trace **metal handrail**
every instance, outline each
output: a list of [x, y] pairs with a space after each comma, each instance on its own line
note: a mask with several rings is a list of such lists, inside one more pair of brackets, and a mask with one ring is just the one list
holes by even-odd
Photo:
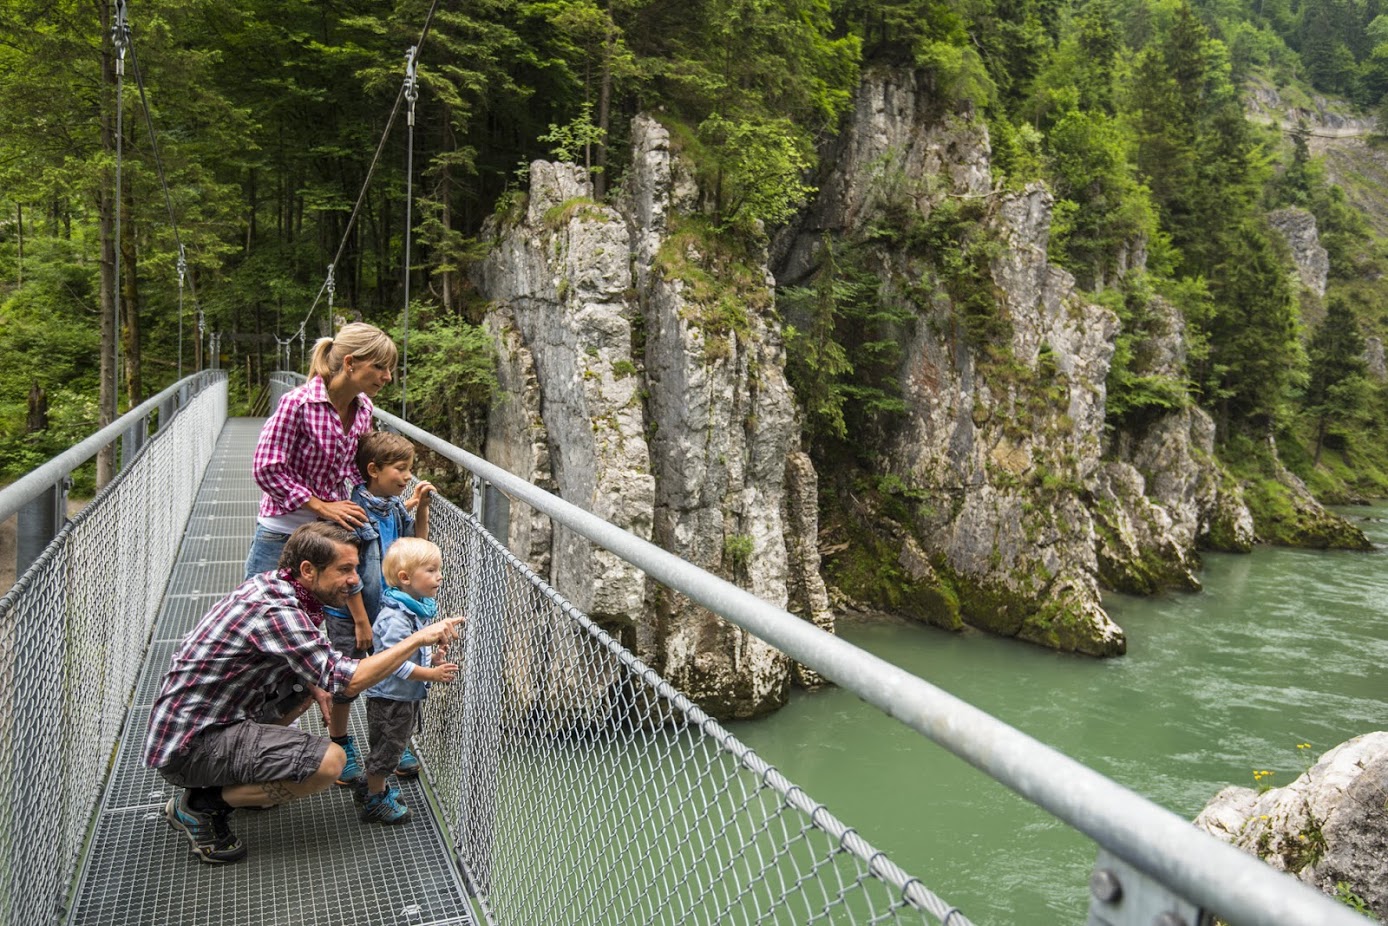
[[130, 434], [133, 427], [148, 419], [155, 410], [161, 410], [160, 428], [167, 424], [173, 411], [171, 401], [177, 397], [180, 410], [191, 395], [196, 395], [211, 382], [226, 374], [222, 371], [206, 370], [186, 377], [149, 399], [100, 430], [62, 452], [0, 491], [0, 521], [12, 516], [94, 456], [105, 447]]
[[217, 370], [206, 370], [183, 378], [82, 441], [70, 447], [0, 491], [0, 521], [19, 515], [16, 549], [16, 575], [22, 575], [66, 522], [66, 498], [72, 472], [105, 448], [121, 441], [120, 465], [122, 469], [133, 461], [150, 437], [149, 419], [158, 410], [158, 429], [162, 430], [194, 396], [226, 374]]
[[[1251, 926], [1362, 926], [1367, 920], [1318, 891], [1198, 829], [1187, 820], [951, 694], [554, 495], [379, 408], [374, 414], [384, 425], [458, 464], [511, 499], [521, 501], [640, 569], [653, 578], [772, 645], [916, 731], [1081, 832], [1135, 871], [1107, 862], [1103, 851], [1091, 885], [1097, 900], [1120, 904], [1120, 896], [1156, 887], [1239, 924]], [[1129, 910], [1111, 920], [1091, 910], [1089, 923], [1140, 922]], [[1144, 875], [1157, 883], [1138, 885], [1123, 880]]]

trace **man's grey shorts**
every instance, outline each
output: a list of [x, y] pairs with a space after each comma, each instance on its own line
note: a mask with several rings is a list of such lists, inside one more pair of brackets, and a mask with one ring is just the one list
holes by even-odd
[[187, 788], [213, 787], [287, 780], [301, 782], [316, 772], [331, 742], [327, 737], [315, 736], [293, 727], [246, 721], [230, 726], [208, 728], [193, 738], [187, 751], [159, 770], [162, 777], [174, 785]]

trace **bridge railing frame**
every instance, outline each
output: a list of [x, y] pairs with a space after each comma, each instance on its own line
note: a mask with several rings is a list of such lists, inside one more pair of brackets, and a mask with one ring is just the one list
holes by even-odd
[[375, 416], [385, 426], [419, 443], [474, 475], [474, 513], [491, 529], [490, 510], [500, 494], [506, 504], [520, 501], [640, 569], [654, 579], [767, 642], [921, 734], [1095, 841], [1100, 851], [1089, 883], [1090, 903], [1087, 921], [1092, 926], [1206, 926], [1216, 916], [1240, 926], [1297, 926], [1313, 922], [1327, 926], [1353, 926], [1367, 921], [1337, 901], [1198, 829], [1187, 820], [951, 694], [558, 497], [379, 408]]
[[17, 514], [16, 554], [15, 575], [20, 577], [57, 535], [67, 520], [67, 497], [72, 485], [71, 473], [109, 445], [118, 444], [120, 469], [124, 470], [134, 460], [153, 434], [167, 426], [178, 412], [205, 388], [226, 374], [216, 370], [206, 370], [184, 378], [120, 417], [114, 422], [64, 451], [0, 491], [0, 522]]
[[[226, 415], [227, 386], [225, 373], [207, 371], [185, 378], [0, 492], [0, 518], [42, 506], [56, 524], [55, 536], [18, 573], [13, 587], [0, 590], [0, 689], [6, 693], [0, 716], [0, 894], [0, 923], [35, 924], [54, 922], [65, 913], [85, 842], [127, 713], [167, 578], [175, 560], [182, 531]], [[63, 505], [71, 471], [117, 439], [123, 446], [123, 468], [87, 505], [68, 519]]]

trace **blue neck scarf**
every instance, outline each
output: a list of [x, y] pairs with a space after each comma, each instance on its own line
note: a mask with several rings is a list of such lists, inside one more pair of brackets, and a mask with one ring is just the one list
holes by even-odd
[[379, 497], [370, 492], [364, 484], [360, 488], [360, 492], [365, 506], [383, 516], [388, 515], [391, 509], [391, 497]]
[[432, 597], [421, 599], [416, 599], [407, 593], [393, 587], [386, 587], [383, 592], [385, 598], [402, 606], [418, 617], [432, 621], [437, 613], [437, 600]]

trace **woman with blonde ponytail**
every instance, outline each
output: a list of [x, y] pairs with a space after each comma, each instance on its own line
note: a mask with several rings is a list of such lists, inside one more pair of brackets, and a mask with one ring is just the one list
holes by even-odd
[[[253, 457], [253, 477], [263, 491], [255, 533], [245, 566], [245, 578], [276, 569], [287, 539], [298, 527], [316, 520], [332, 521], [352, 531], [368, 522], [367, 514], [349, 498], [353, 487], [364, 480], [355, 463], [358, 440], [372, 428], [373, 398], [392, 379], [398, 350], [388, 335], [368, 323], [350, 323], [331, 338], [319, 338], [312, 352], [308, 382], [286, 394], [262, 429]], [[362, 603], [359, 585], [349, 599], [347, 613], [330, 613], [324, 624], [331, 642], [345, 655], [357, 658], [368, 654], [372, 646], [372, 627]], [[348, 753], [340, 784], [347, 784], [363, 774], [352, 738], [346, 734], [352, 699], [335, 695], [330, 709], [324, 708], [331, 737]]]

